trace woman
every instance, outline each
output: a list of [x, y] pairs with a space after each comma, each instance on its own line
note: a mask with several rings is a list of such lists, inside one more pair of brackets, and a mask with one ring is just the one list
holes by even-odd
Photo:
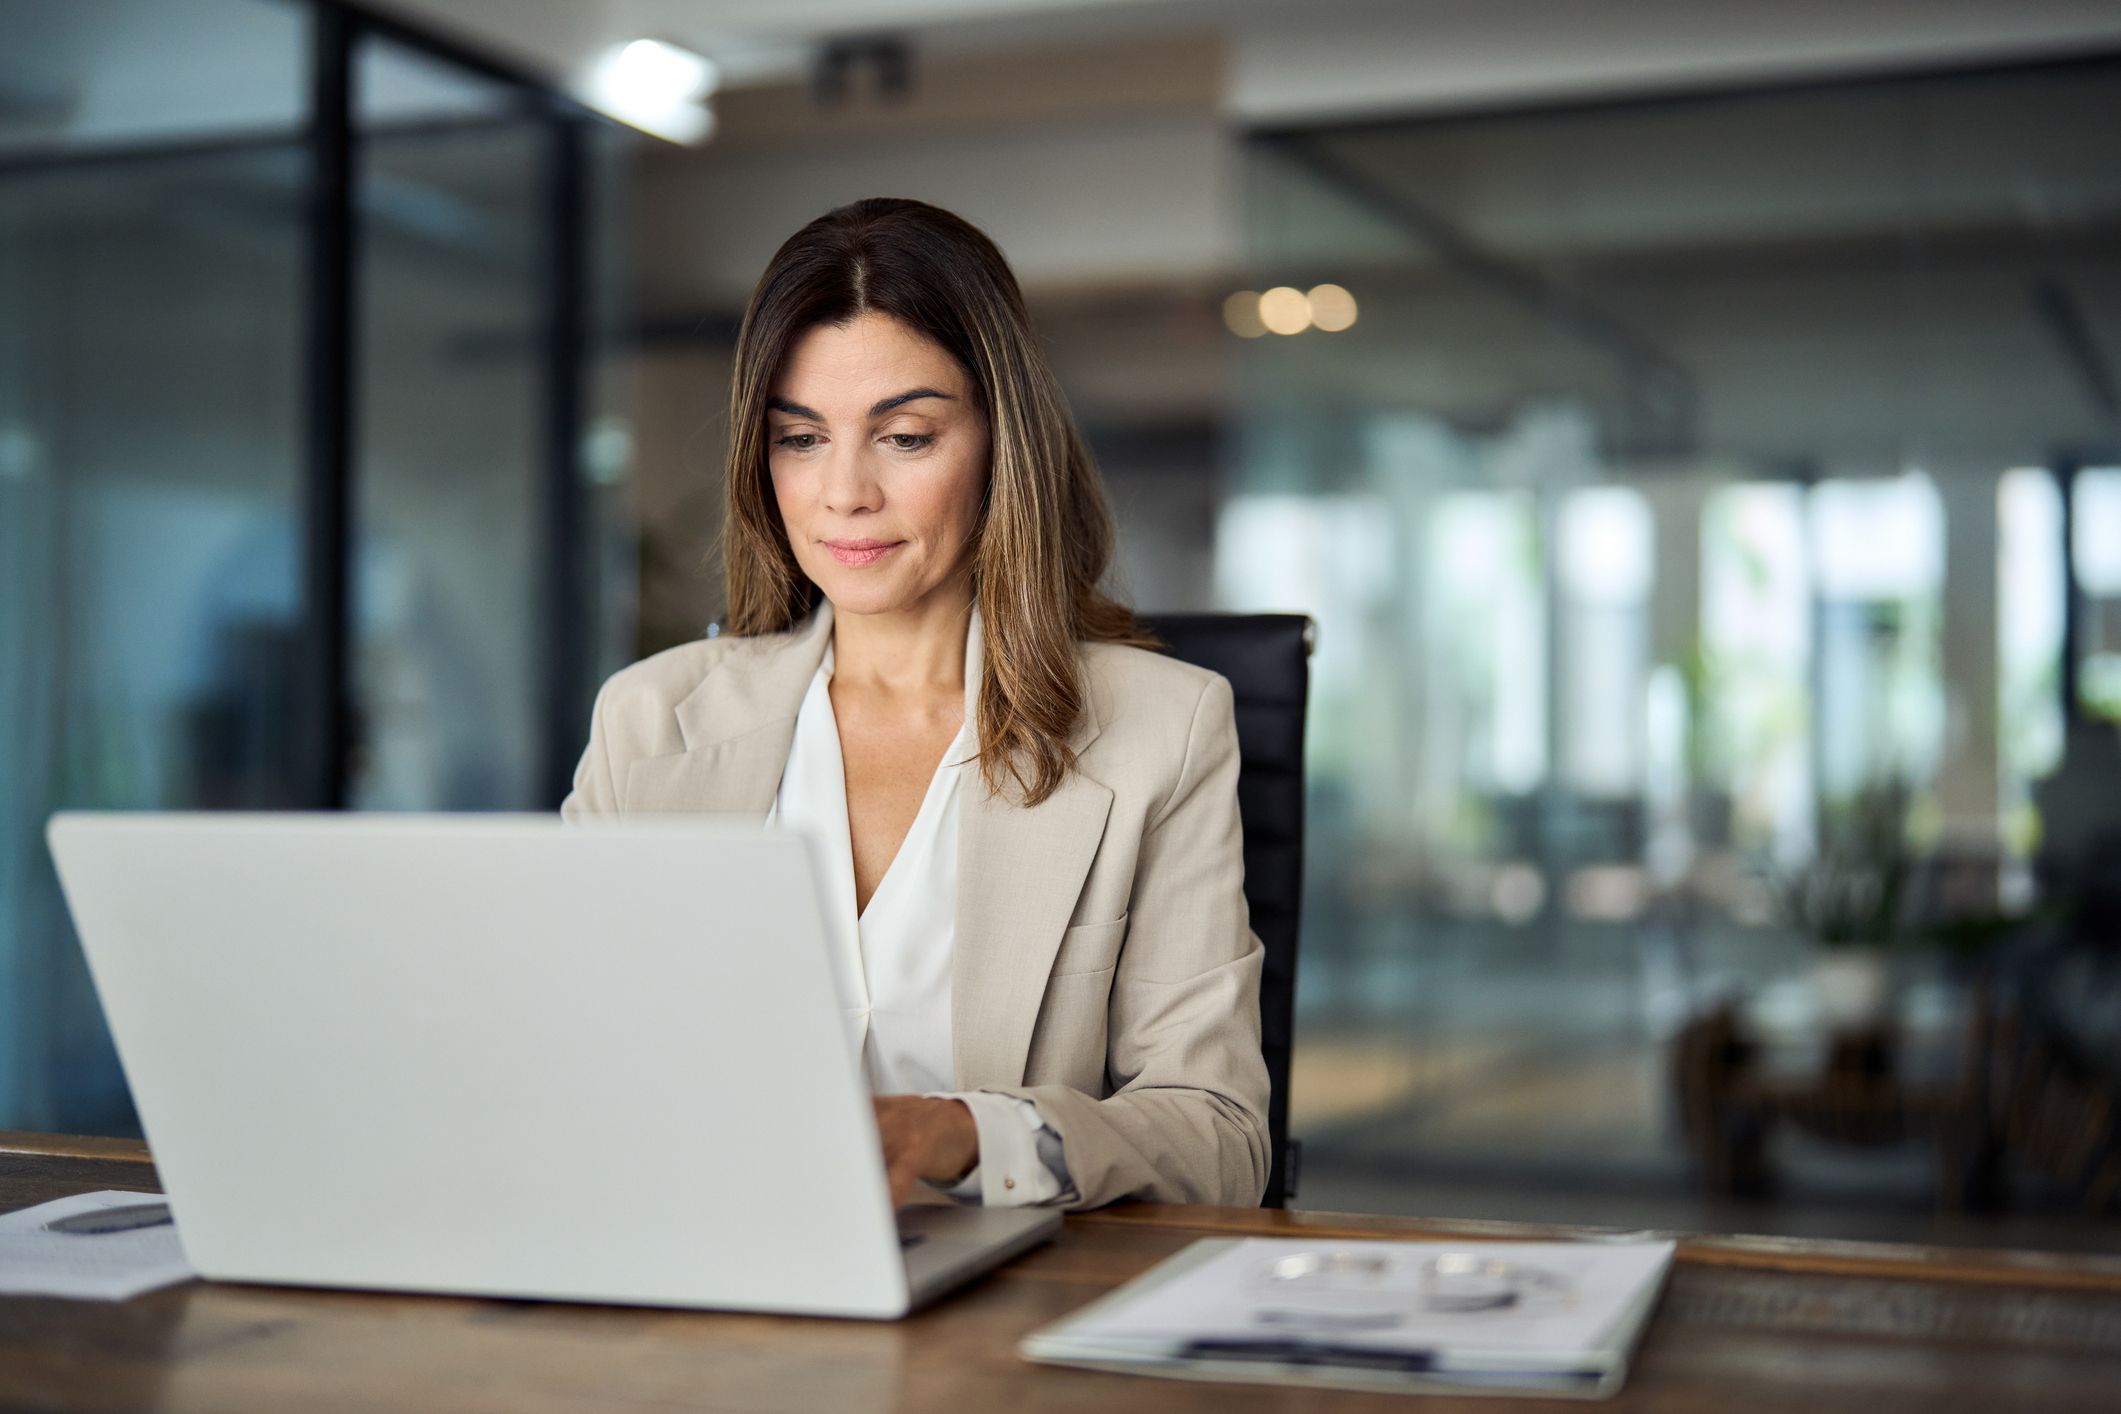
[[850, 1022], [872, 1090], [895, 1203], [920, 1180], [990, 1204], [1098, 1205], [1119, 1199], [1256, 1204], [1269, 1164], [1257, 999], [1262, 954], [1243, 900], [1234, 711], [1226, 679], [1150, 652], [1128, 612], [1096, 588], [1110, 558], [1113, 525], [1099, 478], [1030, 326], [1015, 279], [992, 241], [957, 216], [914, 200], [868, 199], [829, 212], [789, 238], [760, 277], [739, 333], [731, 402], [724, 633], [638, 662], [605, 683], [564, 816], [733, 811], [810, 829], [827, 847], [826, 900]]

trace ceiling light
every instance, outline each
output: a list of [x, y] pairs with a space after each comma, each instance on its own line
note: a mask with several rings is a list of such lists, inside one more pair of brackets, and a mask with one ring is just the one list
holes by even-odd
[[591, 66], [576, 90], [583, 101], [613, 117], [669, 141], [684, 144], [700, 143], [713, 129], [713, 114], [703, 103], [718, 85], [719, 73], [712, 59], [661, 40], [638, 39], [607, 49]]
[[1268, 331], [1260, 316], [1260, 296], [1256, 291], [1242, 290], [1231, 294], [1223, 301], [1222, 310], [1224, 322], [1231, 332], [1248, 339], [1261, 337]]

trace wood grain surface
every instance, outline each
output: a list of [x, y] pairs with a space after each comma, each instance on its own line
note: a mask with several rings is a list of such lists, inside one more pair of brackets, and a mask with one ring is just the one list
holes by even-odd
[[[398, 1411], [952, 1411], [1287, 1411], [1584, 1409], [1580, 1402], [1341, 1394], [1264, 1386], [1204, 1384], [1035, 1366], [1015, 1355], [1017, 1340], [1205, 1235], [1297, 1234], [1433, 1240], [1598, 1235], [1590, 1230], [1213, 1208], [1133, 1207], [1071, 1217], [1059, 1239], [903, 1322], [875, 1323], [430, 1296], [402, 1296], [197, 1282], [116, 1304], [0, 1297], [0, 1410]], [[1626, 1388], [1607, 1408], [1629, 1411], [2031, 1411], [2121, 1410], [2121, 1271], [2111, 1259], [1740, 1238], [1688, 1238]], [[155, 1189], [153, 1168], [137, 1146], [16, 1134], [0, 1136], [0, 1210], [96, 1188]]]

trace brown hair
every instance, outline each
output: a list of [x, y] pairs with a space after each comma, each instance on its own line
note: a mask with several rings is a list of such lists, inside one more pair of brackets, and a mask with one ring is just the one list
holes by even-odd
[[1155, 646], [1124, 606], [1098, 588], [1111, 559], [1114, 527], [1102, 481], [1033, 330], [1016, 279], [988, 236], [952, 212], [908, 198], [869, 198], [836, 208], [797, 231], [775, 253], [753, 291], [739, 330], [731, 395], [724, 554], [728, 632], [758, 635], [788, 630], [816, 606], [820, 592], [797, 565], [772, 493], [767, 466], [766, 407], [783, 361], [800, 335], [821, 324], [843, 325], [867, 311], [889, 315], [951, 353], [970, 378], [990, 431], [991, 468], [975, 535], [971, 580], [982, 621], [983, 670], [977, 700], [982, 777], [998, 793], [1008, 773], [1031, 806], [1051, 795], [1075, 763], [1067, 739], [1088, 705], [1076, 645], [1082, 639]]

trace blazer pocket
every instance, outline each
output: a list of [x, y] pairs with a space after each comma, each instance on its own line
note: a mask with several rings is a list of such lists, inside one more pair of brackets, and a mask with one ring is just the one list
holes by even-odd
[[1114, 967], [1126, 933], [1128, 915], [1122, 914], [1119, 918], [1105, 922], [1074, 926], [1065, 929], [1051, 969], [1052, 976], [1101, 972]]

